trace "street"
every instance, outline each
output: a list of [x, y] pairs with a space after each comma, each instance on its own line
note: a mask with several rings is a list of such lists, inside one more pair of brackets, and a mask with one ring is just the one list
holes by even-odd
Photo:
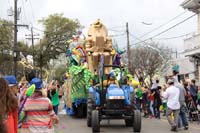
[[[80, 119], [68, 116], [64, 114], [59, 114], [60, 122], [55, 128], [56, 132], [57, 133], [90, 133], [92, 132], [91, 128], [87, 127], [86, 123], [86, 119]], [[143, 118], [142, 121], [142, 129], [141, 133], [169, 133], [171, 132], [167, 121], [165, 118], [160, 119], [162, 120], [155, 119]], [[110, 124], [108, 126], [108, 122], [109, 121], [105, 120], [101, 122], [101, 132], [106, 133], [129, 133], [133, 131], [134, 130], [130, 127], [126, 128], [123, 120], [110, 120]], [[200, 131], [200, 125], [198, 125], [195, 123], [192, 124], [191, 123], [188, 131], [186, 131], [182, 129], [178, 132], [181, 133], [199, 133]]]
[[100, 1], [90, 0], [0, 0], [0, 108], [0, 133], [90, 133], [94, 132], [111, 133], [132, 133], [135, 131], [143, 133], [169, 133], [173, 132], [184, 133], [200, 133], [200, 0], [102, 0]]

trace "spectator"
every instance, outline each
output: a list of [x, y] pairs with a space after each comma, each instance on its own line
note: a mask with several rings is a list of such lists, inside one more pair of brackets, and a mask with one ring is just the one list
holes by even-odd
[[144, 87], [142, 98], [142, 105], [144, 113], [144, 117], [148, 117], [148, 87]]
[[186, 92], [185, 101], [187, 106], [189, 102], [190, 100], [190, 96], [191, 98], [189, 88], [189, 84], [186, 80], [185, 82], [184, 80], [183, 85]]
[[58, 90], [59, 98], [63, 98], [62, 97], [64, 94], [63, 88], [58, 84], [57, 86]]
[[155, 92], [154, 92], [151, 90], [150, 89], [149, 95], [149, 99], [150, 103], [149, 107], [151, 114], [150, 118], [154, 118], [155, 114], [154, 115], [154, 110], [153, 106], [154, 102], [154, 96]]
[[197, 106], [197, 87], [195, 83], [196, 82], [193, 78], [193, 80], [191, 80], [190, 89], [190, 94], [195, 105], [196, 108]]
[[[167, 98], [167, 118], [169, 123], [171, 127], [171, 131], [177, 131], [178, 118], [180, 107], [179, 99], [180, 91], [177, 87], [174, 86], [174, 81], [171, 79], [169, 79], [167, 83], [168, 83], [169, 87], [167, 88], [165, 92], [164, 91], [162, 95], [166, 100]], [[174, 117], [173, 119], [172, 117], [172, 113]]]
[[57, 83], [53, 82], [52, 85], [51, 93], [50, 94], [53, 107], [53, 109], [56, 115], [58, 114], [58, 107], [60, 102], [59, 101], [59, 97], [58, 92]]
[[[163, 116], [166, 116], [167, 102], [168, 101], [164, 98], [162, 98], [163, 112]], [[167, 88], [166, 84], [165, 86], [164, 84], [163, 91], [164, 92], [165, 92]]]
[[198, 100], [197, 104], [198, 103], [197, 107], [200, 112], [200, 85], [198, 88], [198, 99], [197, 102]]
[[24, 106], [24, 108], [20, 116], [22, 123], [21, 133], [31, 132], [32, 133], [54, 133], [53, 122], [54, 120], [57, 124], [58, 122], [58, 118], [55, 114], [53, 110], [52, 104], [51, 104], [50, 100], [42, 95], [42, 82], [41, 80], [37, 78], [33, 78], [31, 82], [30, 81], [30, 85], [35, 84], [36, 88], [34, 93], [27, 101]]
[[160, 80], [156, 79], [155, 84], [154, 82], [151, 88], [153, 91], [153, 89], [157, 89], [157, 88], [159, 85], [159, 81]]
[[184, 126], [184, 130], [188, 130], [188, 122], [186, 114], [187, 112], [187, 107], [185, 101], [186, 91], [182, 85], [178, 82], [177, 77], [178, 76], [174, 76], [174, 85], [178, 88], [179, 88], [180, 93], [179, 97], [180, 107], [179, 119], [180, 118], [178, 122], [178, 127], [181, 127], [181, 120], [183, 125]]
[[0, 112], [1, 116], [4, 116], [3, 120], [7, 131], [9, 133], [17, 133], [18, 127], [17, 129], [18, 115], [18, 105], [17, 98], [13, 95], [15, 94], [10, 91], [13, 91], [9, 88], [8, 84], [5, 79], [1, 78], [0, 79], [0, 102], [1, 108]]
[[141, 104], [142, 106], [142, 96], [143, 94], [142, 89], [140, 85], [138, 85], [138, 89], [137, 87], [135, 91], [136, 97], [136, 106], [138, 110], [142, 111]]
[[154, 97], [154, 105], [153, 103], [154, 110], [154, 114], [156, 118], [160, 119], [160, 107], [162, 103], [161, 96], [160, 95], [160, 91], [161, 87], [159, 86], [156, 87], [158, 88], [151, 90], [155, 92]]
[[7, 133], [5, 126], [3, 122], [3, 116], [4, 115], [0, 114], [0, 133]]
[[5, 76], [4, 78], [7, 82], [8, 83], [11, 90], [16, 97], [20, 96], [18, 94], [19, 91], [18, 88], [18, 83], [15, 76], [11, 75], [7, 75], [9, 76]]

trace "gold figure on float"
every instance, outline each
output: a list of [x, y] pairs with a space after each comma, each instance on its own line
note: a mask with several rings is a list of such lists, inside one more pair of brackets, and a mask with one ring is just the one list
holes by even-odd
[[[101, 20], [98, 20], [94, 23], [93, 23], [89, 29], [88, 33], [88, 37], [86, 39], [86, 46], [87, 58], [89, 69], [90, 69], [92, 73], [97, 74], [99, 62], [100, 56], [101, 55], [103, 54], [104, 56], [104, 64], [107, 64], [112, 65], [112, 49], [113, 51], [112, 43], [112, 39], [108, 36], [108, 32], [106, 28], [100, 21]], [[108, 74], [111, 70], [113, 68], [105, 68], [105, 74]]]

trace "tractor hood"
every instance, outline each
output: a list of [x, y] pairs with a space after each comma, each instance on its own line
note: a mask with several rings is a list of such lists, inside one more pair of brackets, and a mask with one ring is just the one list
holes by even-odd
[[107, 89], [107, 91], [106, 98], [110, 100], [115, 99], [125, 99], [124, 92], [123, 90], [116, 85], [115, 84], [111, 84]]

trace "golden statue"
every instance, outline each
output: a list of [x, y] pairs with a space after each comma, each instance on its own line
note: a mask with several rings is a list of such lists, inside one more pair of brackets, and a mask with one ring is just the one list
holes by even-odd
[[[88, 37], [86, 39], [86, 46], [87, 58], [89, 69], [95, 74], [97, 74], [100, 57], [100, 55], [104, 54], [104, 64], [107, 64], [112, 65], [112, 51], [113, 49], [112, 44], [112, 40], [109, 36], [108, 38], [108, 32], [106, 28], [100, 21], [101, 20], [98, 20], [94, 23], [93, 23], [89, 29], [88, 33]], [[113, 68], [105, 68], [105, 72], [103, 73], [108, 74], [111, 70]]]

